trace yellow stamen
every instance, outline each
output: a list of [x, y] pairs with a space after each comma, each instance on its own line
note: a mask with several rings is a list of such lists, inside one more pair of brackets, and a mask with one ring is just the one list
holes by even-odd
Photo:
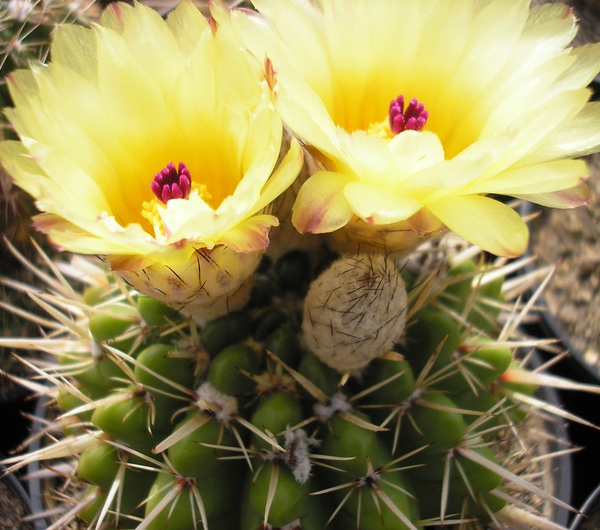
[[371, 123], [368, 127], [366, 132], [370, 135], [375, 135], [379, 136], [385, 140], [389, 141], [395, 136], [391, 130], [387, 118], [385, 121]]

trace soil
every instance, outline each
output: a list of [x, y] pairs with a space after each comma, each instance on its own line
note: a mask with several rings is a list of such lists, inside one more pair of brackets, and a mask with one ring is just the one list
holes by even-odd
[[0, 480], [0, 530], [13, 530], [17, 529], [26, 530], [33, 530], [33, 524], [21, 521], [22, 517], [28, 515], [27, 510], [23, 503], [17, 494], [8, 486], [4, 480]]

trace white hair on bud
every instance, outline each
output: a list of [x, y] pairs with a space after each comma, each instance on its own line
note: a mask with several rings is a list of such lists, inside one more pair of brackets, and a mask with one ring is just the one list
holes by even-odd
[[320, 421], [324, 423], [340, 412], [346, 412], [350, 410], [351, 406], [345, 395], [338, 393], [332, 397], [324, 404], [318, 403], [314, 405], [313, 409], [315, 414]]
[[237, 414], [237, 401], [234, 397], [222, 393], [218, 391], [209, 383], [205, 382], [198, 388], [196, 392], [199, 404], [201, 408], [208, 410], [214, 413], [217, 420], [222, 423], [228, 424]]
[[303, 484], [308, 480], [310, 474], [311, 466], [309, 455], [309, 447], [319, 444], [314, 438], [309, 438], [304, 430], [299, 429], [294, 431], [289, 431], [285, 433], [285, 443], [284, 447], [287, 452], [287, 456], [286, 463], [291, 470], [295, 479], [298, 483]]

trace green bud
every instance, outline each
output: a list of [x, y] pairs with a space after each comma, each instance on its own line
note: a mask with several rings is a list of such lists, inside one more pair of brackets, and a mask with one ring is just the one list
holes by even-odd
[[200, 341], [204, 347], [212, 357], [228, 346], [241, 342], [245, 339], [250, 336], [252, 328], [250, 319], [246, 313], [232, 313], [211, 321], [205, 324], [200, 333]]
[[299, 250], [292, 250], [281, 257], [277, 262], [275, 266], [275, 272], [280, 284], [284, 290], [293, 291], [300, 295], [304, 295], [308, 289], [310, 278], [310, 257], [306, 252]]
[[445, 305], [459, 314], [462, 314], [471, 293], [471, 287], [476, 269], [475, 263], [471, 260], [467, 260], [449, 270], [449, 277], [460, 278], [451, 284], [440, 294], [439, 298]]
[[[490, 491], [500, 485], [501, 479], [497, 474], [465, 457], [459, 452], [453, 452], [450, 468], [451, 491], [465, 495], [469, 491], [457, 466], [460, 466], [468, 480], [471, 490], [475, 492]], [[447, 453], [439, 453], [434, 455], [429, 454], [422, 457], [417, 454], [414, 458], [415, 462], [424, 463], [424, 466], [411, 469], [408, 473], [414, 481], [441, 482], [444, 476], [447, 457]], [[498, 464], [498, 460], [489, 447], [481, 445], [471, 449], [494, 464]]]
[[[301, 422], [303, 418], [302, 409], [297, 399], [292, 395], [283, 391], [279, 391], [268, 395], [262, 399], [252, 415], [251, 419], [251, 423], [261, 430], [267, 430], [276, 435]], [[270, 449], [273, 447], [255, 434], [252, 434], [252, 442], [255, 447], [259, 449]]]
[[[70, 411], [78, 407], [85, 405], [86, 403], [78, 397], [72, 393], [65, 387], [60, 387], [58, 395], [56, 399], [59, 406], [62, 410], [66, 411]], [[88, 420], [91, 418], [92, 412], [90, 411], [79, 413], [78, 417], [82, 420]], [[77, 385], [79, 389], [83, 391], [82, 385]]]
[[79, 511], [78, 515], [85, 523], [91, 523], [99, 512], [106, 501], [107, 492], [95, 485], [90, 485], [86, 491], [83, 497], [85, 500], [91, 496], [96, 496], [95, 500], [80, 511]]
[[296, 366], [298, 359], [302, 356], [303, 352], [299, 340], [297, 333], [289, 328], [281, 327], [269, 335], [264, 344], [264, 349], [270, 351], [289, 366]]
[[97, 407], [92, 416], [92, 423], [98, 428], [117, 439], [132, 445], [133, 448], [150, 455], [151, 449], [158, 441], [152, 433], [150, 402], [150, 395], [134, 387], [113, 394], [122, 398], [120, 401], [105, 403]]
[[495, 342], [491, 339], [480, 337], [469, 340], [469, 351], [465, 352], [460, 348], [456, 353], [462, 355], [462, 360], [456, 365], [455, 372], [436, 384], [436, 388], [445, 389], [453, 393], [457, 393], [473, 387], [478, 391], [486, 391], [489, 387], [509, 366], [512, 360], [512, 353], [509, 348], [501, 347], [476, 349], [478, 345], [487, 346]]
[[145, 295], [140, 295], [137, 300], [137, 308], [142, 319], [148, 326], [155, 327], [159, 327], [167, 324], [176, 318], [178, 313], [177, 310], [165, 304], [165, 303]]
[[77, 475], [105, 490], [110, 490], [120, 466], [119, 456], [116, 448], [110, 444], [106, 444], [81, 453], [77, 466]]
[[243, 370], [252, 374], [256, 374], [260, 373], [260, 363], [255, 352], [249, 346], [242, 344], [236, 344], [227, 347], [219, 352], [213, 360], [210, 366], [208, 374], [208, 381], [215, 389], [224, 394], [236, 396], [240, 396], [250, 392], [255, 388], [256, 384], [252, 379], [239, 370]]
[[433, 354], [439, 350], [439, 353], [429, 373], [431, 375], [446, 366], [459, 345], [461, 335], [458, 324], [451, 316], [443, 312], [430, 309], [426, 309], [417, 314], [414, 322], [407, 330], [405, 342], [405, 348], [402, 353], [410, 364], [414, 374], [418, 375]]
[[254, 328], [253, 335], [256, 340], [260, 341], [264, 340], [273, 332], [286, 322], [287, 318], [285, 314], [280, 310], [275, 308], [271, 308], [260, 315], [254, 324]]
[[177, 394], [182, 393], [168, 383], [153, 375], [142, 367], [143, 366], [169, 380], [184, 387], [191, 388], [194, 382], [194, 363], [192, 358], [186, 354], [186, 350], [167, 344], [156, 343], [147, 347], [137, 356], [137, 360], [142, 366], [136, 365], [134, 370], [136, 381], [142, 385], [149, 387], [149, 392], [158, 398], [165, 396], [160, 391]]
[[104, 286], [97, 286], [93, 285], [86, 288], [83, 294], [84, 303], [90, 306], [95, 306], [103, 302], [108, 292], [108, 288]]
[[[412, 421], [403, 420], [403, 433], [413, 449], [428, 445], [425, 452], [434, 453], [444, 452], [454, 447], [460, 443], [466, 430], [466, 426], [461, 413], [448, 410], [457, 408], [453, 401], [443, 394], [439, 393], [424, 394], [420, 399], [424, 404], [416, 402], [406, 413], [411, 415]], [[414, 429], [415, 424], [419, 431]]]
[[[347, 472], [342, 473], [335, 471], [323, 470], [328, 482], [335, 484], [363, 477], [368, 474], [368, 460], [375, 469], [391, 461], [391, 456], [377, 437], [376, 433], [337, 416], [333, 416], [324, 430], [324, 437], [320, 452], [331, 456], [344, 458], [344, 460], [335, 460], [331, 462], [333, 466]], [[364, 415], [353, 412], [362, 419], [367, 419]], [[353, 456], [351, 460], [345, 459]]]
[[[145, 506], [145, 512], [146, 518], [166, 495], [173, 491], [179, 491], [178, 495], [169, 503], [163, 509], [147, 528], [151, 530], [174, 530], [193, 529], [195, 520], [198, 528], [202, 528], [200, 510], [193, 491], [195, 489], [202, 500], [207, 519], [218, 518], [233, 510], [239, 503], [240, 489], [240, 478], [234, 470], [237, 466], [233, 466], [223, 462], [221, 467], [203, 477], [202, 480], [162, 473], [158, 474], [148, 494], [148, 501]], [[225, 498], [229, 502], [222, 502]]]
[[[354, 525], [346, 528], [355, 528], [360, 506], [360, 530], [408, 530], [408, 528], [396, 514], [380, 499], [375, 504], [374, 497], [378, 495], [367, 485], [362, 488], [359, 502], [359, 490], [355, 491], [348, 500], [343, 509], [354, 521]], [[410, 491], [409, 485], [399, 472], [374, 474], [374, 477], [381, 477], [381, 480], [375, 479], [374, 488], [381, 491], [385, 496], [391, 500], [396, 507], [408, 520], [415, 521], [419, 519], [417, 503], [401, 490]], [[341, 500], [346, 494], [347, 490], [340, 490], [334, 494]]]
[[277, 484], [274, 497], [266, 521], [276, 527], [282, 527], [296, 520], [305, 515], [308, 505], [309, 483], [300, 484], [295, 480], [291, 471], [284, 465], [267, 462], [249, 488], [249, 500], [253, 508], [259, 515], [264, 516], [267, 504], [269, 488], [274, 467], [278, 466]]
[[313, 353], [309, 351], [304, 353], [301, 359], [298, 369], [299, 373], [308, 379], [329, 397], [333, 396], [337, 391], [338, 386], [340, 379], [340, 374], [335, 370], [324, 363]]
[[[217, 458], [230, 455], [227, 451], [208, 447], [202, 444], [229, 446], [237, 446], [238, 442], [229, 428], [219, 422], [213, 417], [170, 447], [167, 452], [169, 460], [177, 471], [183, 475], [199, 479], [209, 473], [214, 473], [219, 463]], [[174, 427], [173, 433], [181, 428], [191, 420], [198, 417], [198, 412], [190, 411], [184, 419]]]
[[135, 308], [128, 305], [119, 305], [115, 304], [91, 315], [89, 321], [89, 328], [93, 338], [97, 341], [106, 341], [118, 338], [130, 327], [139, 321], [139, 316]]
[[112, 390], [127, 384], [122, 380], [127, 380], [127, 376], [113, 358], [100, 347], [95, 345], [92, 352], [70, 352], [59, 357], [59, 363], [64, 366], [72, 365], [76, 364], [80, 366], [84, 364], [89, 367], [85, 370], [74, 373], [73, 378], [82, 385], [82, 390], [93, 399], [98, 399], [104, 397]]
[[414, 388], [415, 379], [409, 363], [405, 360], [393, 360], [382, 358], [378, 358], [373, 360], [368, 366], [365, 374], [364, 387], [368, 388], [384, 381], [398, 374], [402, 374], [378, 389], [365, 396], [365, 401], [372, 404], [381, 404], [396, 405], [401, 403], [412, 395]]

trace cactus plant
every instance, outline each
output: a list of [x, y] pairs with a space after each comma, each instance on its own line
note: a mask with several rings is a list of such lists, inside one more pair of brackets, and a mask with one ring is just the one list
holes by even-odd
[[[88, 270], [77, 277], [88, 286], [76, 291], [60, 271], [74, 272], [75, 266], [56, 265], [53, 278], [47, 274], [50, 292], [31, 295], [52, 317], [39, 323], [49, 330], [43, 339], [3, 339], [0, 343], [11, 348], [40, 349], [52, 355], [54, 360], [24, 360], [48, 386], [22, 379], [21, 383], [54, 396], [60, 410], [53, 422], [65, 435], [37, 452], [7, 460], [15, 469], [33, 460], [66, 460], [73, 466], [67, 481], [78, 486], [52, 528], [63, 528], [75, 517], [96, 528], [239, 529], [305, 528], [415, 529], [431, 524], [483, 525], [489, 522], [521, 520], [539, 528], [556, 528], [506, 492], [510, 484], [545, 501], [565, 505], [504, 465], [515, 453], [501, 450], [506, 434], [523, 420], [527, 408], [541, 405], [531, 396], [543, 377], [524, 368], [515, 354], [520, 345], [531, 345], [514, 330], [529, 308], [503, 300], [510, 285], [503, 276], [516, 266], [484, 265], [474, 257], [478, 249], [434, 246], [425, 251], [436, 258], [423, 268], [412, 268], [420, 255], [409, 255], [402, 270], [366, 255], [343, 256], [313, 282], [309, 291], [320, 290], [319, 298], [299, 294], [278, 280], [273, 268], [261, 269], [274, 279], [269, 304], [251, 301], [245, 309], [208, 323], [201, 328], [160, 302], [135, 293], [117, 279], [83, 260]], [[407, 285], [408, 301], [401, 309], [387, 304], [406, 319], [406, 329], [392, 345], [373, 339], [373, 358], [349, 365], [339, 357], [357, 357], [354, 350], [340, 348], [334, 362], [305, 345], [318, 343], [320, 304], [314, 301], [340, 295], [346, 273], [358, 270], [371, 279], [356, 290], [369, 288], [379, 301], [394, 297], [400, 283]], [[357, 296], [354, 306], [344, 307], [346, 316], [360, 315], [375, 303], [371, 296]], [[378, 329], [394, 316], [380, 310], [361, 325]], [[336, 322], [335, 332], [351, 336], [356, 318]], [[564, 384], [545, 375], [544, 384]], [[264, 282], [257, 281], [254, 289], [264, 289]]]
[[[28, 266], [47, 286], [42, 292], [11, 281], [6, 285], [29, 295], [48, 315], [45, 319], [9, 304], [4, 307], [44, 329], [43, 338], [3, 338], [0, 347], [41, 351], [45, 356], [23, 360], [35, 377], [13, 378], [34, 391], [52, 395], [57, 411], [43, 430], [53, 437], [43, 449], [5, 460], [11, 471], [34, 461], [67, 461], [55, 490], [52, 529], [68, 527], [74, 519], [91, 528], [272, 530], [277, 529], [415, 529], [433, 525], [471, 527], [504, 523], [557, 528], [536, 503], [566, 504], [538, 486], [521, 467], [510, 467], [527, 446], [507, 450], [504, 444], [530, 409], [572, 417], [533, 396], [538, 384], [599, 391], [529, 370], [516, 352], [545, 344], [522, 336], [518, 325], [532, 308], [535, 296], [524, 306], [515, 296], [528, 286], [503, 279], [524, 263], [485, 262], [481, 249], [514, 258], [526, 248], [527, 228], [513, 209], [484, 195], [496, 192], [560, 206], [575, 206], [585, 200], [585, 163], [559, 159], [598, 149], [597, 131], [583, 126], [596, 111], [582, 88], [600, 67], [592, 47], [573, 54], [564, 47], [576, 24], [566, 9], [528, 11], [524, 2], [465, 2], [461, 11], [475, 50], [487, 49], [487, 24], [501, 14], [507, 27], [516, 21], [515, 48], [505, 46], [508, 82], [491, 100], [510, 101], [529, 62], [515, 70], [513, 58], [530, 53], [551, 70], [546, 85], [535, 78], [544, 107], [534, 107], [528, 96], [516, 108], [529, 108], [525, 129], [520, 114], [496, 121], [501, 112], [489, 101], [477, 132], [464, 108], [462, 87], [447, 121], [445, 100], [433, 101], [430, 130], [423, 130], [430, 111], [397, 95], [387, 120], [379, 108], [357, 124], [330, 119], [315, 93], [290, 66], [303, 62], [285, 56], [275, 38], [278, 22], [292, 30], [286, 9], [320, 42], [319, 32], [335, 19], [334, 2], [286, 2], [284, 11], [263, 0], [263, 18], [210, 2], [210, 21], [184, 1], [166, 21], [143, 6], [114, 6], [90, 31], [67, 26], [56, 39], [52, 63], [15, 74], [11, 91], [16, 107], [7, 112], [22, 140], [1, 142], [0, 156], [17, 183], [38, 199], [37, 225], [60, 248], [98, 256], [114, 273], [79, 257], [71, 265], [44, 258], [50, 272]], [[299, 137], [314, 165], [294, 204], [291, 221], [301, 232], [337, 233], [349, 246], [328, 241], [345, 254], [320, 264], [291, 244], [292, 252], [258, 263], [270, 242], [270, 229], [290, 215], [272, 203], [290, 187], [304, 162]], [[28, 24], [36, 6], [9, 2], [10, 16]], [[423, 236], [440, 236], [448, 228], [479, 244], [474, 248], [451, 235], [415, 249]], [[466, 54], [458, 72], [477, 72], [479, 53]], [[441, 64], [446, 54], [446, 40], [423, 48]], [[435, 23], [443, 26], [449, 4], [438, 1]], [[537, 167], [533, 185], [521, 186], [522, 173]], [[16, 42], [43, 58], [19, 29]], [[411, 69], [437, 89], [425, 67]], [[5, 65], [17, 65], [11, 50], [5, 51]], [[283, 144], [282, 119], [293, 132]], [[534, 53], [552, 43], [551, 58]], [[560, 136], [581, 129], [572, 144]], [[432, 62], [416, 53], [414, 65]], [[388, 19], [385, 1], [376, 12]], [[429, 34], [430, 26], [420, 24], [417, 33]], [[494, 26], [489, 41], [501, 35]]]

